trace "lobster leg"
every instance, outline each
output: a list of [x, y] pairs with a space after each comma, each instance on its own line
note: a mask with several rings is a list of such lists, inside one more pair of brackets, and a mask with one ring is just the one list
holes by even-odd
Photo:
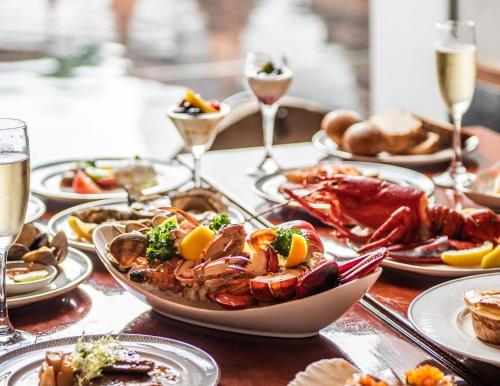
[[284, 188], [283, 191], [285, 193], [292, 199], [296, 201], [313, 216], [320, 220], [325, 224], [335, 228], [341, 238], [342, 237], [347, 238], [356, 242], [366, 242], [366, 236], [359, 235], [354, 233], [347, 229], [341, 221], [332, 215], [328, 215], [323, 211], [312, 206], [310, 204], [305, 198], [297, 195], [291, 190], [287, 188]]
[[411, 213], [409, 208], [405, 206], [399, 208], [395, 211], [392, 214], [379, 228], [374, 231], [367, 244], [360, 248], [358, 252], [362, 253], [373, 250], [377, 248], [394, 244], [402, 241], [411, 229], [410, 220]]

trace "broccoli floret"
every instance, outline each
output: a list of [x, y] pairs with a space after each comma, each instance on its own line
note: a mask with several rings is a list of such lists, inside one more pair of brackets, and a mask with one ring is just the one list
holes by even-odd
[[147, 235], [149, 243], [146, 251], [146, 255], [148, 258], [148, 264], [153, 265], [156, 263], [162, 263], [174, 257], [178, 254], [177, 248], [174, 241], [171, 236], [170, 232], [176, 229], [177, 225], [173, 222], [167, 221], [159, 226], [148, 231], [146, 235]]
[[209, 225], [209, 227], [212, 231], [217, 232], [217, 231], [225, 226], [230, 225], [230, 219], [227, 213], [222, 213], [212, 218], [212, 219]]
[[281, 256], [287, 257], [290, 251], [292, 240], [292, 234], [298, 234], [304, 237], [304, 233], [299, 229], [293, 229], [275, 228], [277, 232], [276, 239], [270, 244]]

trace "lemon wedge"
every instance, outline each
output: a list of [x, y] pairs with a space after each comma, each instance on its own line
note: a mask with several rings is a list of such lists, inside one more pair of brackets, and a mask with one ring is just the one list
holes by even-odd
[[302, 235], [298, 234], [293, 234], [290, 248], [288, 256], [284, 264], [285, 267], [293, 267], [305, 261], [308, 251], [307, 241]]
[[92, 234], [95, 228], [96, 228], [96, 224], [84, 222], [78, 218], [74, 216], [70, 216], [67, 221], [71, 229], [76, 235], [79, 238], [87, 241], [92, 242]]
[[496, 268], [500, 267], [500, 245], [497, 245], [493, 250], [484, 256], [483, 256], [481, 264], [482, 269], [483, 268]]
[[481, 265], [483, 257], [489, 253], [493, 250], [493, 245], [490, 241], [486, 241], [481, 245], [477, 247], [463, 250], [457, 250], [447, 251], [441, 254], [441, 258], [444, 262], [450, 265], [459, 266], [464, 266]]
[[216, 109], [204, 100], [198, 95], [196, 93], [189, 89], [187, 89], [185, 93], [184, 99], [188, 102], [193, 106], [198, 107], [201, 111], [203, 113], [215, 113], [219, 111]]
[[184, 259], [189, 260], [196, 260], [200, 258], [204, 248], [209, 243], [215, 233], [208, 228], [208, 227], [200, 225], [188, 234], [181, 242], [179, 250], [180, 254]]
[[478, 210], [478, 208], [474, 208], [468, 207], [469, 208], [464, 208], [460, 210], [460, 214], [464, 215], [468, 215], [473, 213]]

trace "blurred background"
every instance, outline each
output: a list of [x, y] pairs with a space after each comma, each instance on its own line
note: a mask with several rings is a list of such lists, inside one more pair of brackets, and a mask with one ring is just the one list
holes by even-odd
[[[500, 50], [498, 43], [500, 4], [497, 0], [414, 0], [401, 2], [396, 0], [140, 0], [0, 0], [0, 115], [17, 117], [28, 121], [34, 163], [62, 158], [139, 153], [164, 158], [177, 152], [183, 143], [164, 115], [164, 106], [180, 98], [183, 86], [188, 86], [208, 98], [244, 100], [243, 61], [246, 51], [260, 49], [278, 50], [289, 53], [295, 76], [285, 107], [278, 115], [277, 141], [283, 143], [309, 140], [318, 127], [321, 116], [330, 109], [342, 107], [355, 109], [365, 115], [387, 107], [404, 107], [424, 116], [440, 119], [447, 119], [438, 91], [434, 65], [434, 21], [454, 17], [473, 20], [477, 23], [478, 46], [478, 84], [474, 102], [465, 119], [465, 124], [482, 124], [500, 131]], [[214, 148], [258, 145], [261, 141], [259, 115], [253, 107], [240, 112], [241, 116], [232, 123], [232, 134], [247, 128], [255, 131], [254, 139], [247, 143], [234, 142], [235, 134], [220, 137]]]

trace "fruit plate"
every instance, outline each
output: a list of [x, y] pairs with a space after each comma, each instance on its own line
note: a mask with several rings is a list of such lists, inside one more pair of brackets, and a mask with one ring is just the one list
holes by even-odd
[[[107, 190], [96, 194], [82, 194], [73, 192], [71, 188], [64, 188], [60, 186], [61, 179], [65, 171], [74, 167], [75, 163], [83, 160], [65, 160], [40, 165], [33, 168], [31, 172], [31, 186], [32, 192], [44, 198], [63, 203], [79, 203], [103, 199], [120, 198], [125, 199], [127, 195], [124, 189], [119, 188]], [[191, 177], [191, 173], [187, 167], [174, 163], [149, 159], [157, 174], [157, 185], [143, 190], [144, 195], [163, 193], [176, 188], [188, 181]], [[97, 158], [92, 160], [98, 165], [112, 167], [118, 167], [131, 160], [126, 158]]]
[[46, 207], [44, 203], [38, 198], [30, 195], [29, 199], [25, 218], [25, 223], [29, 223], [33, 222], [37, 220], [45, 213], [46, 209]]
[[[90, 252], [95, 252], [95, 248], [92, 243], [80, 240], [69, 226], [68, 222], [68, 218], [78, 211], [89, 208], [108, 208], [126, 210], [128, 206], [126, 199], [111, 199], [107, 200], [100, 200], [87, 203], [72, 207], [58, 213], [49, 220], [47, 227], [49, 235], [52, 237], [59, 231], [64, 231], [68, 239], [69, 245], [78, 249]], [[244, 221], [244, 215], [234, 206], [229, 205], [228, 214], [233, 223], [239, 223]], [[161, 204], [167, 206], [169, 205], [168, 197], [165, 197], [165, 202]]]
[[48, 285], [34, 292], [25, 293], [16, 295], [8, 296], [7, 300], [9, 308], [19, 307], [45, 300], [67, 293], [75, 288], [89, 277], [92, 271], [92, 263], [87, 255], [70, 247], [66, 258], [58, 267], [58, 274]]
[[463, 293], [469, 290], [491, 290], [500, 288], [500, 273], [493, 273], [458, 279], [446, 282], [431, 288], [423, 293], [413, 300], [408, 309], [408, 317], [418, 331], [442, 347], [458, 354], [495, 365], [500, 367], [500, 346], [483, 342], [476, 337], [472, 325], [470, 313], [462, 300]]
[[[322, 129], [313, 135], [312, 142], [316, 148], [326, 154], [344, 159], [350, 160], [370, 162], [378, 162], [403, 166], [427, 166], [447, 162], [451, 159], [452, 153], [451, 148], [441, 150], [432, 154], [418, 155], [392, 155], [388, 153], [381, 153], [376, 156], [365, 156], [357, 155], [341, 150], [336, 143], [329, 138]], [[463, 151], [465, 154], [470, 153], [479, 147], [479, 137], [472, 135], [467, 138], [463, 144]]]
[[[339, 163], [340, 165], [351, 166], [359, 169], [362, 174], [368, 176], [373, 176], [403, 186], [410, 186], [423, 191], [427, 197], [432, 197], [435, 191], [435, 186], [431, 179], [421, 173], [405, 168], [377, 163], [367, 162], [346, 161]], [[279, 204], [286, 202], [286, 199], [278, 190], [281, 185], [286, 182], [286, 178], [284, 174], [288, 171], [307, 168], [295, 168], [283, 170], [257, 179], [254, 185], [254, 190], [257, 195], [269, 201]], [[316, 204], [315, 207], [322, 209], [325, 205]], [[289, 204], [291, 206], [299, 206], [294, 202]]]
[[[191, 345], [175, 340], [152, 336], [129, 334], [114, 335], [126, 348], [134, 350], [145, 359], [154, 361], [158, 364], [169, 368], [176, 379], [168, 382], [169, 385], [188, 386], [210, 386], [217, 385], [220, 375], [220, 371], [216, 362], [211, 356], [200, 349]], [[77, 336], [44, 341], [23, 347], [9, 352], [0, 357], [0, 384], [8, 386], [38, 385], [38, 371], [45, 356], [46, 350], [68, 352], [73, 351], [74, 345], [81, 337]], [[103, 335], [87, 335], [84, 339], [98, 339]]]
[[[127, 276], [115, 268], [108, 258], [106, 246], [116, 235], [116, 231], [113, 225], [105, 224], [98, 227], [94, 233], [94, 243], [99, 257], [112, 276], [126, 289], [142, 301], [148, 304], [157, 312], [170, 318], [201, 326], [227, 331], [262, 336], [290, 338], [299, 338], [317, 335], [319, 331], [339, 318], [364, 295], [375, 282], [382, 272], [381, 268], [362, 278], [332, 289], [304, 298], [271, 305], [240, 310], [224, 310], [211, 303], [190, 303], [178, 295], [169, 295], [164, 292], [131, 282]], [[314, 315], [314, 318], [307, 318], [303, 315]]]

